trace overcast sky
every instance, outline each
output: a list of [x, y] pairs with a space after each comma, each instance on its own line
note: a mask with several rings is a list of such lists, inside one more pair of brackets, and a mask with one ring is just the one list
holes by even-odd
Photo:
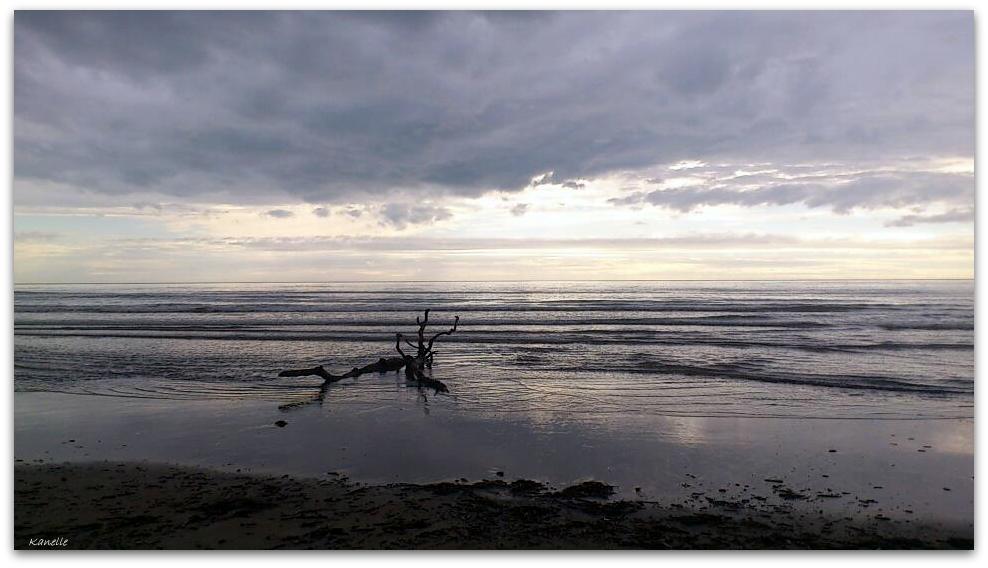
[[974, 182], [974, 19], [970, 12], [387, 13], [19, 12], [15, 16], [14, 152], [15, 282], [145, 281], [281, 281], [453, 279], [973, 277]]

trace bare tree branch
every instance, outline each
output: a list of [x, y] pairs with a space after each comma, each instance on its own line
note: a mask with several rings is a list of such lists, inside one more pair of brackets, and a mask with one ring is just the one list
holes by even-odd
[[418, 335], [417, 356], [419, 359], [423, 359], [427, 353], [424, 336], [426, 327], [428, 324], [430, 310], [424, 310], [424, 317], [420, 320], [417, 316], [415, 321], [419, 324]]
[[432, 351], [435, 340], [442, 336], [446, 335], [450, 335], [456, 331], [458, 323], [459, 316], [455, 316], [454, 323], [451, 329], [447, 331], [438, 333], [431, 338], [428, 343], [427, 352], [431, 352]]
[[320, 366], [308, 369], [290, 370], [283, 371], [279, 373], [278, 377], [318, 376], [322, 378], [328, 383], [336, 382], [343, 379], [357, 377], [363, 374], [374, 372], [384, 372], [398, 370], [404, 366], [405, 362], [403, 358], [394, 357], [392, 358], [380, 358], [377, 362], [369, 364], [359, 368], [354, 368], [347, 372], [341, 375], [334, 375], [326, 371], [324, 367]]
[[[341, 375], [335, 375], [329, 372], [321, 365], [314, 368], [281, 371], [279, 377], [319, 376], [324, 380], [319, 393], [312, 402], [322, 402], [326, 394], [329, 385], [342, 379], [356, 377], [366, 373], [394, 371], [404, 368], [407, 381], [416, 382], [420, 387], [434, 388], [436, 392], [449, 392], [445, 384], [426, 375], [424, 369], [431, 369], [434, 356], [433, 345], [439, 337], [452, 334], [457, 330], [459, 316], [455, 316], [454, 323], [451, 329], [433, 335], [426, 345], [425, 332], [429, 322], [430, 310], [425, 310], [423, 317], [416, 317], [418, 341], [417, 345], [406, 339], [398, 332], [395, 336], [395, 348], [400, 357], [381, 358], [376, 362], [359, 368], [355, 368]], [[416, 349], [416, 357], [409, 356], [402, 349], [402, 341], [408, 346]], [[283, 409], [294, 407], [298, 402], [287, 405], [283, 405]]]
[[400, 333], [396, 333], [396, 349], [399, 354], [401, 354], [403, 360], [407, 360], [409, 357], [403, 352], [401, 348], [402, 334]]

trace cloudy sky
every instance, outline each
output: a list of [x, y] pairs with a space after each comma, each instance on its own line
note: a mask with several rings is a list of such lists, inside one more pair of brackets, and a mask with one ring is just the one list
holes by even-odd
[[434, 280], [635, 278], [640, 279], [973, 277], [974, 180], [974, 20], [971, 12], [380, 13], [20, 12], [15, 15], [14, 96], [14, 270], [16, 282]]

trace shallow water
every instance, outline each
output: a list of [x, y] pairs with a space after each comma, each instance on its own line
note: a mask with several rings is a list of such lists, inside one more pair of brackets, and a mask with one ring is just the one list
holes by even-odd
[[[476, 414], [392, 380], [387, 404], [307, 405], [288, 412], [259, 400], [197, 400], [119, 399], [40, 392], [15, 394], [15, 458], [31, 462], [120, 460], [193, 465], [232, 471], [325, 478], [328, 472], [343, 473], [355, 481], [374, 484], [398, 482], [424, 483], [462, 479], [535, 479], [559, 487], [594, 478], [617, 486], [618, 496], [702, 509], [711, 500], [734, 502], [749, 501], [760, 508], [798, 510], [843, 517], [885, 517], [968, 528], [973, 520], [973, 420], [879, 420], [661, 416], [644, 414], [618, 415], [555, 413], [542, 411]], [[795, 500], [783, 493], [783, 488], [801, 496]]]
[[[973, 283], [969, 281], [885, 281], [877, 282], [641, 282], [234, 284], [166, 285], [20, 285], [15, 288], [15, 390], [187, 400], [265, 400], [282, 404], [310, 399], [319, 379], [279, 379], [279, 370], [323, 364], [336, 373], [393, 354], [393, 332], [413, 333], [416, 312], [431, 307], [436, 332], [461, 315], [460, 330], [441, 339], [433, 375], [451, 387], [441, 403], [475, 415], [549, 414], [567, 419], [596, 415], [894, 418], [964, 418], [973, 416], [974, 336]], [[386, 406], [392, 403], [393, 380], [363, 377], [357, 389], [343, 383], [328, 394], [334, 405]]]
[[[620, 496], [701, 506], [706, 500], [764, 499], [767, 507], [802, 507], [842, 516], [881, 516], [968, 525], [973, 517], [973, 286], [970, 282], [896, 282], [756, 283], [500, 283], [330, 284], [78, 286], [17, 286], [15, 295], [15, 457], [29, 461], [143, 460], [318, 477], [334, 470], [363, 482], [427, 482], [465, 478], [534, 478], [561, 486], [590, 478], [617, 484]], [[407, 384], [401, 373], [372, 374], [331, 384], [322, 403], [315, 400], [319, 378], [277, 378], [279, 370], [323, 364], [337, 372], [392, 354], [395, 330], [413, 332], [416, 310], [431, 308], [436, 332], [461, 315], [458, 332], [440, 340], [433, 376], [449, 384], [450, 394], [438, 394]], [[807, 497], [792, 501], [781, 486]]]

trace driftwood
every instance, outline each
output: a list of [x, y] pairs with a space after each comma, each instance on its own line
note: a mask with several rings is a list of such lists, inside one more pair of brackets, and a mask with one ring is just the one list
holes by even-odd
[[[446, 385], [425, 375], [424, 370], [432, 367], [434, 354], [433, 347], [436, 340], [441, 336], [450, 335], [456, 331], [458, 324], [459, 316], [455, 316], [453, 326], [449, 330], [434, 334], [426, 343], [425, 336], [425, 330], [428, 324], [430, 310], [425, 310], [423, 318], [416, 318], [416, 323], [420, 326], [417, 333], [418, 341], [417, 345], [403, 339], [402, 333], [397, 333], [395, 348], [403, 358], [406, 378], [417, 382], [424, 386], [434, 389], [438, 392], [448, 392]], [[416, 349], [416, 355], [412, 357], [403, 351], [401, 345], [403, 341], [408, 345]]]
[[[419, 386], [434, 389], [436, 393], [449, 391], [445, 384], [426, 375], [425, 370], [432, 368], [435, 352], [432, 348], [439, 337], [450, 335], [457, 330], [459, 316], [455, 316], [453, 326], [448, 330], [434, 334], [427, 341], [425, 332], [429, 322], [429, 310], [425, 310], [423, 318], [416, 317], [416, 323], [419, 327], [417, 333], [417, 344], [404, 339], [401, 333], [397, 333], [395, 348], [401, 357], [382, 357], [377, 362], [353, 369], [341, 375], [332, 374], [321, 365], [312, 368], [281, 371], [278, 377], [320, 376], [324, 381], [314, 401], [322, 402], [330, 384], [348, 378], [354, 378], [364, 374], [376, 372], [381, 373], [405, 369], [406, 380]], [[402, 349], [402, 342], [416, 351], [414, 356], [406, 354]], [[284, 409], [296, 406], [300, 403], [281, 406]]]
[[329, 382], [335, 382], [347, 378], [357, 377], [363, 374], [374, 372], [380, 372], [380, 373], [399, 370], [405, 365], [404, 359], [400, 357], [392, 357], [390, 358], [381, 358], [377, 362], [358, 368], [354, 368], [350, 371], [341, 375], [334, 375], [325, 370], [321, 365], [310, 369], [288, 370], [279, 373], [278, 377], [318, 376]]

